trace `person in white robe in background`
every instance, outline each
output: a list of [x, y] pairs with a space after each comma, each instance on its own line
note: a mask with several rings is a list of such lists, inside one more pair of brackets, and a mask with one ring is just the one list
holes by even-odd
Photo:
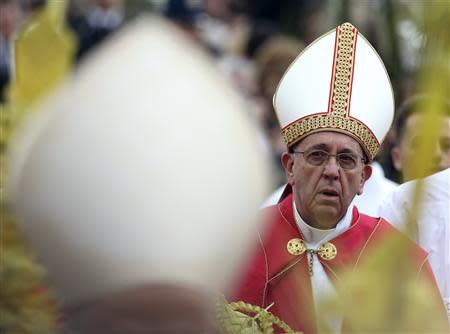
[[[433, 271], [450, 319], [450, 249], [449, 245], [450, 241], [450, 198], [449, 194], [450, 184], [450, 169], [448, 168], [423, 179], [424, 185], [418, 216], [413, 222], [415, 225], [413, 229], [408, 229], [410, 237], [429, 253], [429, 261]], [[418, 181], [414, 180], [401, 185], [386, 197], [379, 208], [379, 215], [401, 230], [407, 231], [406, 226], [408, 217], [411, 213], [412, 207], [412, 197], [416, 188]]]

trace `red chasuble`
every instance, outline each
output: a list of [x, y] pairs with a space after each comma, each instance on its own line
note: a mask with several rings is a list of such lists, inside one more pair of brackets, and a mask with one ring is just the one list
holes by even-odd
[[[246, 266], [236, 292], [228, 301], [242, 301], [265, 308], [274, 302], [269, 311], [288, 324], [293, 330], [302, 331], [306, 334], [312, 334], [317, 332], [315, 314], [306, 252], [300, 255], [293, 255], [288, 252], [287, 247], [288, 242], [294, 238], [303, 239], [295, 221], [292, 203], [292, 193], [277, 205], [268, 208], [263, 211], [264, 217], [268, 217], [269, 221], [264, 226], [264, 230], [258, 235], [257, 250]], [[330, 260], [319, 259], [331, 281], [335, 283], [343, 269], [356, 269], [359, 264], [384, 237], [402, 234], [383, 219], [370, 217], [359, 213], [355, 206], [350, 227], [341, 234], [330, 241], [336, 246], [337, 252], [336, 257]], [[424, 276], [434, 287], [436, 294], [435, 298], [439, 298], [439, 293], [430, 267], [427, 260], [427, 253], [418, 246], [412, 242], [408, 241], [411, 257], [411, 262], [418, 277]], [[445, 318], [445, 310], [442, 306], [442, 311]], [[364, 305], [355, 305], [355, 307], [364, 307]]]

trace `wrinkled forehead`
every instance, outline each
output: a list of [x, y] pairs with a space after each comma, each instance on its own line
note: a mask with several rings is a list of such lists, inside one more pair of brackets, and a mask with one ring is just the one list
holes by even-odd
[[306, 150], [314, 148], [323, 149], [329, 151], [336, 150], [336, 152], [343, 151], [349, 151], [360, 154], [365, 154], [361, 146], [357, 140], [350, 136], [346, 134], [332, 131], [322, 131], [314, 133], [308, 135], [300, 141], [295, 145], [294, 149], [299, 149]]

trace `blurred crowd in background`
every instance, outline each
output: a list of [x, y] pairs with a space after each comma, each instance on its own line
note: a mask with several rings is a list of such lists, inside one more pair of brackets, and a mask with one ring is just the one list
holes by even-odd
[[[81, 63], [84, 57], [133, 18], [144, 13], [151, 13], [166, 17], [189, 35], [208, 52], [224, 75], [244, 98], [249, 114], [264, 130], [263, 143], [272, 155], [277, 171], [274, 175], [274, 184], [283, 184], [284, 177], [279, 159], [280, 153], [285, 149], [272, 104], [272, 98], [278, 83], [284, 72], [304, 47], [316, 38], [344, 22], [351, 21], [379, 52], [392, 81], [397, 107], [414, 93], [414, 78], [420, 67], [420, 55], [424, 40], [422, 18], [425, 2], [394, 0], [353, 1], [349, 0], [336, 1], [324, 0], [184, 0], [69, 0], [67, 23], [78, 38], [77, 64]], [[0, 30], [0, 101], [5, 102], [7, 85], [14, 73], [12, 47], [15, 34], [30, 15], [45, 4], [45, 0], [0, 0], [1, 11]], [[377, 158], [389, 179], [400, 182], [400, 175], [395, 169], [389, 154], [394, 143], [395, 135], [392, 130]]]

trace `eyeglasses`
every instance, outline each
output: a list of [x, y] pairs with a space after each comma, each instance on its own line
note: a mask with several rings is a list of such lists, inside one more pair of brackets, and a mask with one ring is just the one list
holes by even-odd
[[312, 150], [310, 151], [295, 151], [291, 153], [296, 154], [303, 154], [306, 161], [308, 163], [315, 166], [321, 166], [328, 161], [330, 157], [335, 157], [338, 164], [341, 168], [347, 170], [351, 170], [357, 167], [358, 163], [361, 160], [364, 164], [366, 161], [366, 159], [362, 157], [352, 153], [339, 153], [335, 155], [329, 154], [328, 152], [321, 150]]

